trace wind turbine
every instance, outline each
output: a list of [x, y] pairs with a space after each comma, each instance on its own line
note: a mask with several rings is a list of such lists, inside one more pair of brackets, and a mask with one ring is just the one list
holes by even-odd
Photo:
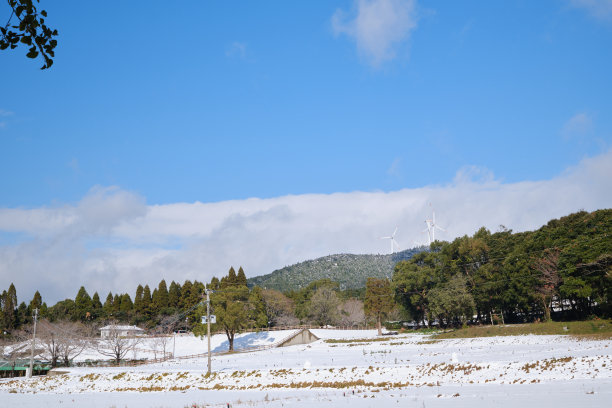
[[432, 208], [432, 218], [430, 219], [426, 219], [425, 222], [427, 226], [427, 228], [421, 232], [427, 232], [428, 234], [428, 243], [430, 244], [435, 241], [435, 230], [437, 229], [444, 232], [447, 231], [435, 223], [435, 210], [434, 212]]
[[394, 233], [390, 236], [381, 237], [380, 239], [390, 239], [391, 249], [391, 253], [393, 254], [396, 246], [399, 251], [399, 245], [395, 239], [395, 236], [397, 232], [398, 228], [399, 227], [396, 227]]

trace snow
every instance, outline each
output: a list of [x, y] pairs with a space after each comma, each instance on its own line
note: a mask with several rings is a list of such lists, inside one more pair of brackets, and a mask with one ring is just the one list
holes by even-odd
[[[568, 336], [520, 336], [443, 340], [432, 340], [430, 336], [411, 334], [385, 337], [381, 342], [374, 331], [312, 330], [322, 340], [306, 345], [266, 349], [253, 352], [215, 355], [212, 361], [213, 375], [206, 377], [207, 361], [205, 357], [174, 360], [131, 368], [69, 368], [64, 375], [0, 381], [0, 401], [7, 401], [10, 407], [79, 406], [86, 402], [93, 407], [154, 407], [219, 406], [230, 403], [234, 406], [350, 406], [355, 408], [370, 406], [468, 406], [476, 408], [494, 406], [612, 406], [612, 340], [578, 340]], [[252, 347], [276, 344], [294, 332], [274, 332], [246, 333], [236, 337], [236, 346]], [[192, 336], [177, 336], [176, 354], [184, 356], [206, 352], [206, 341]], [[216, 336], [212, 348], [222, 350], [226, 339]], [[325, 342], [324, 339], [343, 339], [343, 342]]]
[[[276, 344], [291, 335], [298, 331], [296, 330], [267, 331], [236, 334], [234, 341], [234, 349], [238, 351], [246, 349], [272, 345]], [[202, 338], [189, 334], [178, 334], [174, 336], [167, 337], [165, 352], [170, 353], [175, 352], [176, 357], [181, 357], [207, 353], [207, 341], [206, 337]], [[155, 338], [142, 338], [135, 351], [129, 353], [126, 357], [133, 359], [148, 359], [161, 358], [163, 354], [163, 349], [159, 346], [155, 344]], [[225, 334], [216, 334], [211, 336], [211, 350], [215, 353], [226, 352], [229, 348], [229, 343]], [[83, 362], [89, 360], [107, 360], [110, 358], [101, 354], [93, 347], [87, 349], [73, 360], [76, 362]]]

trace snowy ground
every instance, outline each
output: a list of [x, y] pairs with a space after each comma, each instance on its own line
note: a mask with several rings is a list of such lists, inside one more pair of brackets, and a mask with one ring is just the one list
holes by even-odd
[[[161, 358], [165, 355], [173, 353], [178, 357], [190, 356], [207, 352], [207, 340], [190, 334], [179, 334], [165, 338], [165, 348], [154, 338], [142, 338], [136, 348], [125, 357], [128, 359], [148, 359]], [[268, 332], [262, 331], [236, 334], [234, 341], [234, 350], [243, 350], [273, 345], [296, 333], [298, 330], [281, 330]], [[95, 345], [91, 345], [75, 358], [74, 362], [83, 362], [89, 360], [111, 360], [109, 356], [99, 353]], [[216, 334], [211, 336], [211, 348], [214, 353], [220, 353], [228, 351], [229, 343], [225, 334]], [[13, 347], [25, 346], [25, 354], [29, 356], [30, 341], [26, 341], [6, 348], [7, 353]]]
[[[386, 406], [467, 406], [474, 407], [505, 406], [612, 406], [612, 341], [594, 341], [576, 340], [566, 336], [523, 336], [446, 340], [435, 341], [424, 335], [405, 335], [385, 337], [384, 341], [376, 341], [375, 331], [312, 330], [321, 339], [346, 339], [342, 342], [328, 343], [322, 340], [306, 345], [270, 349], [249, 353], [229, 354], [213, 357], [213, 375], [206, 377], [206, 358], [178, 360], [132, 368], [74, 368], [61, 375], [37, 378], [0, 381], [0, 401], [7, 401], [10, 407], [79, 406], [85, 404], [94, 407], [174, 407], [199, 406], [225, 406], [229, 402], [233, 407], [262, 406], [349, 406], [353, 407]], [[243, 344], [270, 344], [286, 337], [287, 333], [277, 332], [243, 335]], [[199, 339], [192, 338], [180, 344], [197, 344], [198, 352], [206, 351]]]

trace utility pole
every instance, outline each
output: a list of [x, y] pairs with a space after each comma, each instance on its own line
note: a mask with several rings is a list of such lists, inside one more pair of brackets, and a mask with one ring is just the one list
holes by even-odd
[[34, 323], [33, 334], [31, 350], [30, 364], [27, 378], [31, 378], [33, 374], [33, 363], [34, 353], [36, 334], [37, 319], [38, 313], [38, 308], [35, 309], [34, 318]]
[[206, 302], [207, 308], [207, 327], [208, 349], [208, 370], [207, 372], [209, 376], [211, 373], [211, 344], [210, 323], [210, 290], [205, 287], [205, 290], [207, 298]]

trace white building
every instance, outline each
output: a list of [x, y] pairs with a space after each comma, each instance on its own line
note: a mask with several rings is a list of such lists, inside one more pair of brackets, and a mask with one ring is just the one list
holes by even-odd
[[100, 328], [101, 338], [106, 338], [118, 335], [118, 336], [123, 337], [139, 336], [144, 334], [144, 330], [136, 326], [112, 325], [111, 325]]

